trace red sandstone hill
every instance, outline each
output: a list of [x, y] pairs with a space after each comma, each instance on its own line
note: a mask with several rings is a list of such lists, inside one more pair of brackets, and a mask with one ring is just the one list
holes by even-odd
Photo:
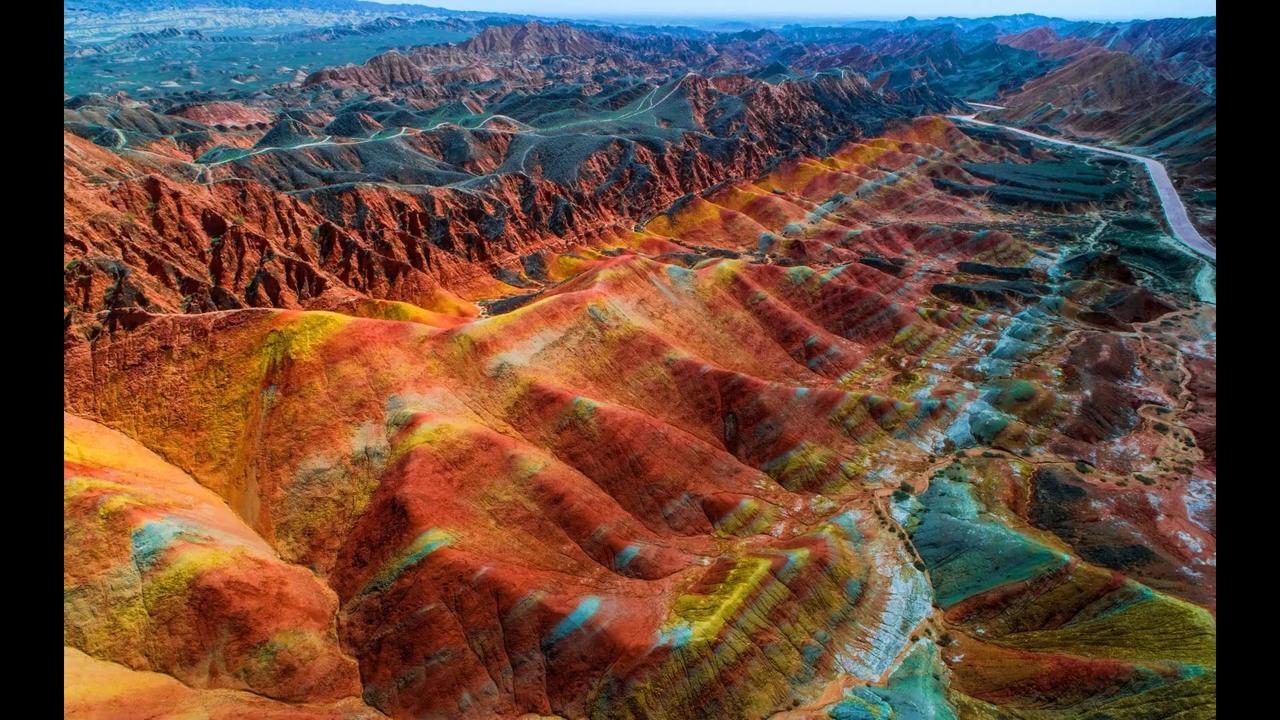
[[[165, 137], [114, 153], [68, 132], [64, 138], [66, 211], [64, 220], [67, 306], [88, 317], [105, 308], [136, 306], [169, 313], [250, 307], [313, 307], [356, 296], [405, 301], [430, 308], [442, 285], [472, 298], [516, 291], [512, 287], [493, 293], [493, 273], [519, 255], [628, 228], [680, 198], [733, 178], [759, 176], [783, 153], [809, 148], [814, 152], [878, 126], [897, 112], [858, 75], [847, 73], [773, 85], [744, 75], [708, 79], [693, 74], [659, 87], [639, 85], [622, 106], [654, 108], [643, 121], [668, 132], [661, 139], [647, 137], [631, 125], [601, 126], [611, 134], [524, 133], [520, 122], [501, 116], [475, 130], [437, 123], [410, 133], [405, 122], [431, 123], [401, 110], [380, 113], [381, 123], [367, 113], [292, 112], [265, 135], [245, 131], [233, 136], [242, 147], [251, 143], [256, 153], [219, 163], [195, 162], [155, 152], [171, 146]], [[402, 128], [396, 137], [371, 141], [377, 126]], [[143, 110], [137, 126], [150, 123]]]
[[312, 85], [326, 83], [337, 85], [352, 85], [373, 88], [386, 88], [423, 82], [428, 76], [413, 61], [396, 51], [394, 50], [376, 56], [362, 65], [349, 65], [337, 68], [324, 69], [307, 76], [303, 85]]
[[480, 54], [500, 54], [537, 56], [574, 55], [589, 55], [600, 49], [603, 43], [592, 33], [576, 29], [566, 24], [549, 25], [535, 22], [530, 22], [523, 25], [509, 25], [490, 27], [459, 46], [464, 50]]
[[1200, 93], [1195, 88], [1168, 80], [1153, 72], [1139, 60], [1128, 54], [1097, 49], [1091, 49], [1071, 62], [1044, 76], [1027, 82], [1018, 92], [1004, 97], [1003, 101], [1011, 107], [1025, 108], [1039, 103], [1050, 103], [1059, 108], [1086, 108], [1090, 110], [1145, 111], [1150, 103], [1158, 98], [1164, 104], [1194, 101]]
[[1047, 57], [1058, 59], [1069, 57], [1093, 46], [1084, 40], [1077, 38], [1064, 38], [1057, 35], [1051, 28], [1042, 26], [1016, 34], [1002, 36], [998, 38], [998, 42], [1013, 47], [1038, 53]]
[[241, 127], [272, 122], [273, 116], [259, 108], [247, 106], [238, 102], [217, 101], [213, 102], [184, 105], [170, 111], [170, 114], [209, 126], [220, 125], [228, 127]]
[[1001, 117], [1028, 125], [1047, 124], [1085, 136], [1105, 138], [1117, 144], [1147, 149], [1169, 157], [1175, 165], [1186, 165], [1216, 154], [1216, 103], [1213, 97], [1192, 86], [1171, 80], [1157, 73], [1141, 60], [1129, 54], [1089, 48], [1057, 70], [1028, 82], [1018, 91], [1002, 98], [1001, 103], [1008, 107]]
[[[398, 303], [341, 302], [325, 312], [248, 308], [212, 313], [118, 311], [94, 340], [66, 348], [64, 435], [65, 636], [70, 709], [130, 720], [186, 709], [215, 718], [443, 717], [758, 718], [808, 703], [827, 717], [858, 702], [826, 689], [937, 679], [926, 702], [1059, 710], [1180, 697], [1212, 718], [1214, 619], [1202, 606], [1213, 602], [1212, 464], [1194, 445], [1211, 439], [1213, 358], [1201, 356], [1214, 311], [1134, 284], [1133, 273], [1081, 272], [1082, 223], [950, 193], [940, 179], [973, 185], [963, 161], [1026, 161], [1003, 145], [980, 142], [935, 116], [691, 196], [636, 230], [529, 255], [514, 282], [545, 280], [535, 301], [480, 317], [460, 304], [433, 313]], [[89, 215], [89, 228], [119, 223], [128, 271], [163, 289], [167, 259], [203, 253], [197, 224], [216, 203], [257, 210], [223, 241], [272, 278], [304, 275], [302, 259], [320, 251], [308, 236], [308, 210], [246, 183], [178, 188], [148, 176], [120, 189], [170, 245], [145, 256], [153, 236], [138, 219]], [[130, 170], [113, 152], [68, 140], [66, 183]]]

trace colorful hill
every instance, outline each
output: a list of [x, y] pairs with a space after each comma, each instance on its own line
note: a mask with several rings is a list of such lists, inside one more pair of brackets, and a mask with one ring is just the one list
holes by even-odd
[[[1190, 362], [1212, 364], [1213, 308], [1190, 300], [1197, 260], [1132, 222], [1145, 190], [1132, 168], [1080, 158], [1029, 160], [1010, 147], [972, 139], [942, 119], [923, 119], [899, 130], [678, 204], [632, 234], [540, 257], [544, 287], [518, 308], [484, 317], [422, 313], [243, 310], [195, 315], [120, 313], [99, 338], [67, 349], [67, 643], [88, 694], [96, 673], [135, 673], [120, 683], [176, 705], [225, 708], [245, 689], [321, 716], [355, 701], [393, 717], [757, 717], [788, 710], [803, 716], [855, 717], [927, 704], [960, 717], [1133, 717], [1173, 702], [1191, 717], [1214, 717], [1212, 462], [1196, 441], [1213, 401], [1185, 382]], [[964, 164], [1070, 162], [1098, 168], [1123, 194], [1091, 204], [1100, 226], [986, 194], [957, 194], [947, 182], [997, 188]], [[1115, 270], [1079, 274], [1091, 252]], [[168, 672], [199, 692], [166, 685], [147, 671]]]
[[708, 719], [1207, 720], [1216, 717], [1216, 270], [1164, 211], [1177, 205], [1136, 159], [1032, 139], [1001, 124], [1151, 155], [1166, 165], [1201, 232], [1213, 237], [1216, 200], [1216, 21], [1211, 18], [1088, 24], [1032, 15], [818, 24], [756, 21], [653, 25], [571, 22], [342, 0], [178, 2], [75, 0], [64, 7], [64, 716], [78, 718]]

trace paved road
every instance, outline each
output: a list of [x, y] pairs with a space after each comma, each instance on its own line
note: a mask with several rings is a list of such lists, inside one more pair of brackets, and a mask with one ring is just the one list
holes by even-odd
[[[978, 120], [974, 115], [948, 115], [949, 119], [1001, 129], [1045, 142], [1079, 148], [1103, 154], [1117, 156], [1140, 162], [1145, 166], [1155, 185], [1166, 218], [1176, 239], [1189, 248], [1216, 263], [1216, 248], [1205, 240], [1190, 222], [1186, 209], [1176, 191], [1163, 165], [1154, 159], [1114, 150], [1041, 135], [1017, 128]], [[969, 103], [976, 106], [981, 104]]]

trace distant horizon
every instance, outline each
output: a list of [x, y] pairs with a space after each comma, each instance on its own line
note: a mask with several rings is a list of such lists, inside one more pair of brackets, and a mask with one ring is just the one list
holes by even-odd
[[[863, 11], [843, 0], [801, 0], [788, 4], [789, 10], [774, 10], [776, 5], [758, 0], [702, 0], [694, 4], [684, 0], [648, 0], [635, 10], [617, 9], [616, 5], [627, 5], [631, 3], [614, 3], [615, 8], [601, 9], [599, 3], [588, 0], [368, 0], [380, 4], [408, 4], [462, 11], [502, 13], [579, 20], [713, 21], [754, 20], [776, 22], [791, 19], [807, 21], [898, 21], [913, 18], [924, 21], [943, 17], [974, 18], [1030, 14], [1075, 21], [1109, 22], [1171, 18], [1216, 17], [1216, 3], [1212, 0], [1139, 0], [1118, 3], [1106, 0], [1042, 0], [1035, 2], [1012, 0], [971, 0], [962, 4], [940, 0], [901, 0], [893, 4], [902, 10], [889, 14], [871, 10]], [[969, 12], [958, 11], [956, 4], [968, 8]]]

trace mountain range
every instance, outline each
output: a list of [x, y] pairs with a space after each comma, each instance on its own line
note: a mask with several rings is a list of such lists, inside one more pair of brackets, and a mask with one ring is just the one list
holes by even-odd
[[1090, 718], [1216, 718], [1216, 19], [1085, 23], [1032, 15], [820, 24], [743, 21], [733, 28], [570, 21], [356, 2], [86, 0], [64, 4], [64, 716], [78, 718]]

